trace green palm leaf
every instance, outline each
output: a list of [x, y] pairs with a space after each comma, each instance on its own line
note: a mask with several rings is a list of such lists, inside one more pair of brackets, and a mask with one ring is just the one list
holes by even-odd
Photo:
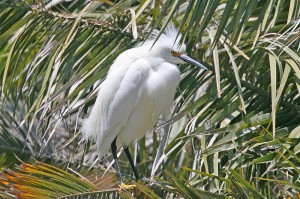
[[[252, 197], [261, 197], [274, 198], [291, 196], [300, 192], [295, 185], [299, 185], [299, 168], [300, 84], [299, 21], [300, 5], [298, 1], [270, 0], [266, 1], [252, 0], [235, 1], [231, 0], [147, 1], [86, 1], [76, 0], [68, 2], [21, 0], [11, 1], [5, 0], [0, 3], [0, 159], [0, 168], [13, 168], [14, 163], [19, 163], [14, 154], [24, 160], [30, 160], [30, 156], [45, 161], [50, 160], [54, 162], [63, 161], [78, 166], [80, 171], [88, 166], [92, 166], [97, 155], [93, 143], [83, 146], [80, 135], [80, 120], [87, 115], [95, 99], [96, 92], [115, 58], [122, 52], [147, 38], [156, 27], [162, 31], [171, 20], [181, 31], [189, 54], [207, 65], [211, 72], [205, 73], [186, 65], [179, 66], [183, 76], [175, 99], [172, 117], [166, 123], [160, 122], [153, 135], [148, 135], [132, 148], [138, 161], [138, 170], [146, 176], [159, 180], [154, 184], [160, 188], [149, 188], [148, 184], [137, 184], [144, 194], [150, 197], [158, 196], [163, 197], [208, 197], [224, 195], [237, 198]], [[60, 197], [75, 193], [79, 195], [92, 190], [96, 195], [107, 194], [110, 198], [117, 192], [102, 192], [83, 186], [75, 191], [66, 181], [53, 192], [25, 181], [21, 188], [33, 189], [40, 192], [44, 189]], [[120, 161], [125, 177], [131, 178], [131, 171], [125, 157], [121, 154]], [[101, 161], [101, 167], [106, 168], [111, 160], [111, 156]], [[41, 183], [48, 176], [36, 175], [35, 181]], [[191, 173], [182, 170], [183, 167], [190, 168]], [[124, 197], [130, 197], [131, 193], [124, 193]], [[68, 174], [64, 173], [67, 179], [73, 179]], [[6, 175], [12, 175], [12, 171], [7, 171]], [[60, 176], [56, 173], [55, 180]]]

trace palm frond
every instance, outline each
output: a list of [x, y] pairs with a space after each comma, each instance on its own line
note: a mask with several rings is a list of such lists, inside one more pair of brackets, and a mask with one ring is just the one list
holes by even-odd
[[[99, 85], [104, 78], [113, 60], [122, 52], [148, 37], [155, 28], [163, 30], [169, 22], [173, 22], [183, 34], [182, 40], [187, 44], [187, 52], [204, 63], [211, 71], [207, 73], [186, 65], [180, 66], [182, 78], [173, 107], [174, 116], [165, 123], [160, 124], [153, 135], [147, 136], [130, 149], [136, 151], [139, 172], [169, 186], [147, 191], [148, 185], [141, 185], [141, 189], [150, 197], [156, 195], [160, 197], [220, 197], [224, 195], [237, 198], [275, 197], [288, 196], [299, 193], [299, 177], [300, 77], [300, 36], [300, 2], [292, 0], [275, 0], [261, 1], [257, 0], [235, 1], [231, 0], [149, 1], [85, 1], [77, 0], [70, 2], [21, 0], [7, 1], [0, 2], [0, 77], [1, 105], [0, 131], [1, 167], [10, 167], [18, 161], [10, 159], [13, 153], [27, 161], [31, 157], [46, 157], [53, 161], [64, 160], [81, 168], [93, 165], [96, 156], [93, 144], [89, 147], [82, 146], [80, 134], [80, 119], [86, 115], [93, 104]], [[124, 156], [120, 155], [120, 162], [126, 178], [132, 175]], [[109, 167], [111, 157], [101, 160], [101, 167]], [[181, 170], [183, 167], [189, 168], [189, 172]], [[128, 198], [131, 193], [124, 193]]]

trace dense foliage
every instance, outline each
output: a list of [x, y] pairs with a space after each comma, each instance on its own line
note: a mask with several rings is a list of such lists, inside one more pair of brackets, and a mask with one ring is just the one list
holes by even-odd
[[[22, 198], [42, 197], [49, 198], [55, 197], [104, 198], [132, 197], [129, 191], [118, 191], [110, 156], [98, 161], [94, 144], [81, 141], [80, 122], [87, 115], [94, 102], [98, 87], [113, 61], [120, 53], [146, 39], [154, 29], [163, 30], [170, 21], [182, 32], [188, 54], [206, 64], [210, 71], [204, 72], [188, 65], [181, 65], [182, 79], [175, 98], [171, 118], [159, 121], [153, 132], [129, 148], [134, 152], [138, 170], [146, 179], [136, 184], [135, 196], [154, 198], [283, 198], [290, 197], [299, 198], [300, 150], [300, 2], [296, 0], [221, 0], [154, 0], [123, 0], [119, 1], [101, 0], [94, 1], [84, 0], [65, 1], [61, 0], [0, 0], [0, 168], [2, 172], [0, 178], [0, 196], [7, 198], [15, 196]], [[121, 169], [128, 182], [132, 182], [132, 173], [127, 158], [120, 154]], [[105, 168], [110, 170], [102, 177]]]

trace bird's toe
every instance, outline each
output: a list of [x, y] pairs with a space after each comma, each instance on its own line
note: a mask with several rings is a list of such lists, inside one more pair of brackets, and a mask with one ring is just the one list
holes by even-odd
[[136, 188], [136, 185], [128, 185], [124, 183], [122, 183], [119, 187], [120, 190], [124, 190], [124, 189], [128, 190], [129, 189], [130, 190]]

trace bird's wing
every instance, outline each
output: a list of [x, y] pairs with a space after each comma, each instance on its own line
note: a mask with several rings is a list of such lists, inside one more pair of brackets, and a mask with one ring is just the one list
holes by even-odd
[[[128, 120], [130, 115], [137, 105], [141, 99], [145, 87], [148, 74], [150, 70], [150, 64], [144, 59], [139, 59], [126, 68], [124, 73], [121, 72], [122, 69], [115, 67], [109, 73], [107, 78], [101, 87], [102, 91], [98, 94], [101, 94], [102, 102], [103, 111], [101, 116], [102, 118], [102, 132], [97, 137], [97, 144], [100, 155], [107, 152], [112, 142], [121, 130], [126, 124]], [[113, 65], [118, 64], [118, 61]]]

